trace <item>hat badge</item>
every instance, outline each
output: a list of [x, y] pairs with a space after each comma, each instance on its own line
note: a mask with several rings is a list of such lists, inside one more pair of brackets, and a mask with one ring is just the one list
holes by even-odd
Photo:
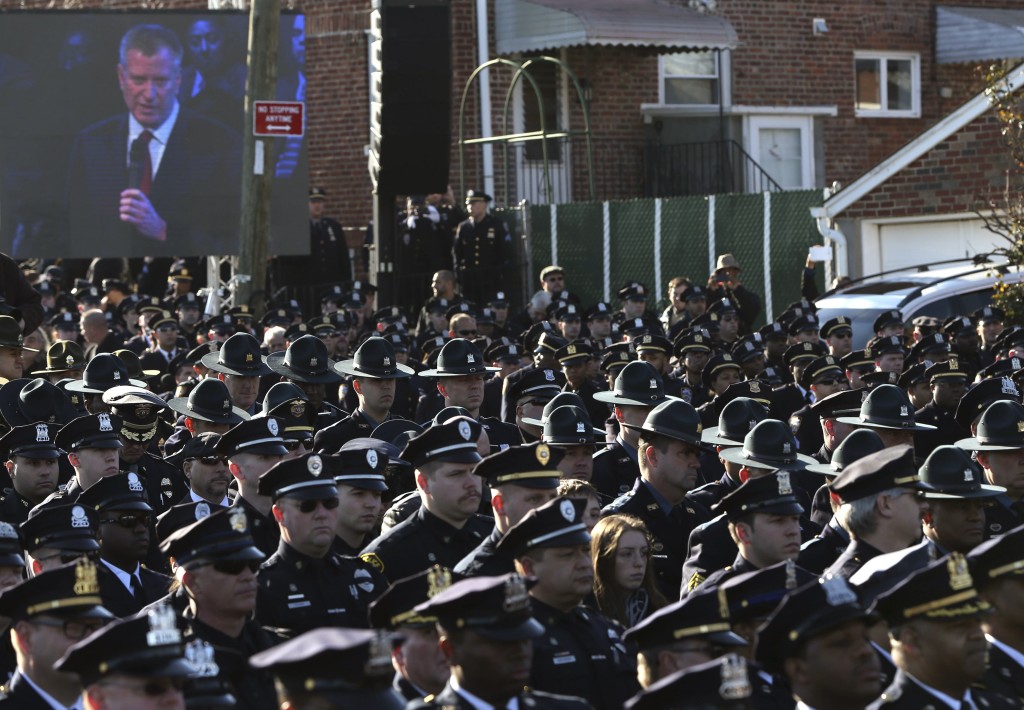
[[307, 461], [307, 469], [309, 473], [315, 477], [317, 477], [323, 472], [323, 462], [320, 456], [316, 454], [312, 454]]
[[964, 468], [964, 482], [974, 482], [974, 477], [973, 473], [970, 468]]
[[526, 610], [530, 605], [530, 600], [524, 579], [518, 575], [513, 575], [505, 582], [503, 608], [505, 612], [512, 612]]
[[856, 595], [844, 578], [837, 576], [829, 575], [822, 579], [820, 583], [825, 594], [827, 603], [831, 606], [838, 606], [850, 604], [856, 604], [858, 600]]
[[565, 499], [559, 504], [559, 511], [563, 517], [568, 522], [574, 522], [575, 518], [575, 508], [571, 500]]
[[115, 381], [120, 381], [121, 377], [120, 372], [115, 370], [113, 373], [112, 378]]
[[382, 365], [385, 367], [390, 367], [391, 363], [391, 361], [389, 357], [385, 356], [382, 360]]
[[137, 492], [143, 492], [143, 486], [136, 472], [129, 472], [127, 475], [128, 487], [130, 491]]
[[86, 557], [80, 558], [76, 565], [75, 574], [76, 579], [73, 590], [76, 595], [94, 595], [99, 594], [99, 586], [96, 565]]
[[176, 614], [169, 604], [161, 604], [148, 612], [148, 617], [150, 628], [146, 635], [147, 645], [151, 647], [175, 644], [180, 643], [181, 635], [176, 624]]
[[72, 528], [87, 528], [90, 524], [84, 508], [78, 504], [72, 507], [71, 516], [71, 524]]
[[1015, 385], [1010, 377], [1003, 376], [1001, 384], [1001, 394], [1011, 394], [1015, 396], [1018, 396], [1018, 391]]
[[703, 343], [703, 336], [698, 334], [694, 336], [694, 342], [697, 343]]
[[279, 428], [277, 420], [273, 418], [268, 418], [267, 423], [267, 428], [269, 432], [273, 436], [278, 436]]
[[434, 565], [428, 570], [427, 581], [427, 597], [432, 598], [444, 591], [452, 585], [452, 576], [450, 570], [439, 565]]
[[539, 444], [535, 453], [537, 461], [543, 466], [547, 465], [550, 459], [550, 450], [548, 446], [544, 444]]
[[318, 359], [314, 356], [309, 358], [309, 363], [310, 367], [316, 367], [318, 364]]
[[721, 669], [721, 683], [719, 687], [719, 695], [724, 699], [741, 699], [750, 697], [753, 691], [748, 678], [746, 659], [734, 654], [730, 654], [724, 657]]
[[211, 513], [210, 507], [208, 503], [204, 501], [202, 501], [197, 504], [194, 512], [196, 521], [202, 520], [210, 515]]
[[214, 649], [212, 645], [202, 640], [196, 639], [187, 645], [184, 650], [184, 654], [187, 661], [196, 669], [194, 675], [196, 677], [216, 677], [220, 674], [220, 670], [214, 659]]
[[246, 363], [251, 363], [254, 361], [254, 357], [252, 353], [246, 353], [245, 360]]
[[909, 416], [909, 411], [907, 406], [905, 405], [901, 405], [900, 408], [900, 416], [903, 417]]
[[471, 430], [468, 422], [464, 420], [458, 423], [458, 431], [460, 435], [464, 440], [469, 441], [471, 437]]
[[755, 380], [751, 380], [749, 384], [750, 392], [753, 393], [760, 393], [760, 383]]
[[777, 474], [778, 493], [780, 496], [791, 495], [793, 491], [790, 480], [790, 474], [786, 471], [779, 471]]
[[0, 538], [13, 539], [17, 540], [17, 532], [11, 524], [1, 521], [0, 522]]
[[65, 359], [66, 364], [70, 367], [74, 365], [75, 361], [74, 357], [72, 355], [68, 355]]
[[230, 525], [233, 530], [237, 532], [244, 533], [248, 530], [248, 523], [246, 513], [240, 507], [230, 513]]
[[466, 355], [466, 362], [469, 363], [475, 363], [475, 356], [471, 353], [470, 353]]
[[545, 381], [555, 382], [555, 375], [553, 370], [547, 369], [545, 371], [544, 369]]
[[952, 552], [947, 562], [947, 570], [949, 574], [951, 590], [958, 591], [969, 588], [973, 586], [973, 581], [969, 572], [966, 559], [963, 555], [957, 552]]
[[567, 354], [571, 355], [575, 355], [577, 351], [576, 346], [574, 345], [568, 345], [567, 348]]
[[377, 453], [374, 449], [368, 449], [366, 453], [366, 460], [368, 464], [371, 468], [376, 469], [379, 463], [379, 459]]
[[[113, 430], [109, 414], [105, 413], [102, 413], [97, 416], [99, 427], [99, 431], [109, 432]], [[115, 375], [119, 374], [115, 372]]]
[[1024, 421], [1020, 421], [1017, 423], [1018, 433], [1024, 433]]
[[584, 422], [580, 421], [576, 423], [576, 432], [579, 433], [585, 433], [586, 431], [586, 427]]
[[36, 442], [49, 442], [49, 429], [47, 425], [39, 423], [35, 425], [36, 434], [35, 438]]
[[649, 382], [649, 386], [652, 390], [657, 388], [657, 382], [655, 378], [651, 378]]
[[791, 444], [788, 442], [784, 442], [782, 445], [782, 450], [784, 454], [791, 454]]

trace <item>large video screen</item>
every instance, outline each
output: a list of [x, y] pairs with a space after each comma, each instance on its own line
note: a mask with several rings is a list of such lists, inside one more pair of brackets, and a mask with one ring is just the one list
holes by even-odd
[[[241, 12], [67, 12], [0, 12], [0, 250], [19, 258], [40, 257], [197, 256], [238, 254], [243, 134], [253, 128], [244, 124], [248, 15]], [[269, 254], [308, 254], [308, 161], [305, 138], [267, 138], [272, 147], [263, 168], [273, 175]], [[306, 100], [304, 16], [286, 13], [281, 19], [277, 100]]]

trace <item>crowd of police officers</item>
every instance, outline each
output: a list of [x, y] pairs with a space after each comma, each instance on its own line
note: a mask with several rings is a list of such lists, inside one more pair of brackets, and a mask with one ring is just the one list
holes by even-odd
[[[855, 350], [848, 318], [819, 322], [812, 302], [795, 302], [770, 324], [753, 330], [761, 300], [742, 287], [740, 263], [724, 254], [707, 284], [674, 278], [663, 313], [648, 310], [656, 296], [636, 281], [618, 291], [618, 304], [581, 302], [564, 270], [552, 264], [540, 271], [540, 288], [519, 312], [499, 290], [479, 304], [464, 299], [452, 272], [438, 271], [419, 315], [382, 303], [369, 282], [340, 283], [323, 296], [320, 314], [285, 303], [258, 321], [245, 307], [203, 319], [186, 271], [172, 269], [167, 299], [141, 297], [116, 280], [63, 292], [56, 271], [39, 275], [34, 284], [52, 342], [42, 353], [26, 345], [19, 311], [0, 316], [0, 448], [4, 461], [0, 515], [0, 595], [2, 706], [17, 708], [720, 708], [1020, 708], [1024, 700], [1024, 415], [1019, 388], [1024, 334], [992, 306], [943, 321], [882, 313], [865, 348]], [[634, 515], [647, 530], [645, 555], [659, 603], [640, 608], [628, 629], [597, 608], [590, 530], [608, 515]]]

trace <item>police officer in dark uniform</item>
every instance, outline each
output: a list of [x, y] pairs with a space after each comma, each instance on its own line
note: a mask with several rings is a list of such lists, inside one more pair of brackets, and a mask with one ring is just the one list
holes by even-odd
[[[121, 418], [106, 412], [76, 418], [59, 429], [53, 440], [58, 448], [67, 452], [68, 458], [76, 474], [63, 486], [45, 500], [41, 505], [62, 504], [74, 500], [80, 493], [104, 476], [116, 474], [119, 470], [118, 451], [123, 445], [118, 436], [122, 423]], [[79, 457], [78, 452], [84, 450], [95, 450], [85, 457]]]
[[416, 611], [416, 607], [436, 596], [452, 585], [452, 572], [436, 564], [427, 570], [393, 583], [370, 606], [370, 626], [396, 632], [391, 638], [391, 660], [395, 670], [392, 689], [407, 702], [420, 700], [429, 695], [437, 695], [443, 690], [451, 673], [448, 662], [438, 644], [437, 619], [430, 610]]
[[[578, 698], [538, 691], [525, 686], [523, 680], [537, 654], [531, 647], [544, 632], [544, 627], [531, 616], [531, 599], [527, 592], [529, 583], [517, 574], [499, 576], [484, 576], [458, 582], [417, 607], [416, 613], [436, 615], [442, 644], [452, 660], [452, 678], [439, 694], [426, 697], [421, 703], [411, 703], [408, 708], [448, 708], [466, 710], [482, 707], [481, 701], [490, 707], [506, 707], [514, 700], [520, 708], [559, 709], [566, 710], [589, 707], [586, 702]], [[501, 658], [501, 662], [481, 663], [480, 659]]]
[[245, 659], [279, 642], [252, 618], [258, 593], [257, 571], [265, 556], [254, 544], [248, 517], [241, 508], [233, 507], [218, 511], [174, 532], [161, 543], [161, 551], [173, 559], [188, 600], [188, 606], [176, 621], [186, 641], [202, 640], [214, 647], [218, 664], [232, 683], [239, 706], [259, 710], [277, 710], [273, 681], [268, 672], [238, 666], [232, 659], [240, 655]]
[[621, 426], [615, 440], [594, 456], [593, 483], [600, 493], [611, 501], [632, 490], [640, 474], [637, 450], [641, 426], [652, 409], [667, 400], [662, 379], [648, 362], [634, 361], [627, 364], [617, 375], [613, 391], [595, 393], [594, 397], [596, 401], [614, 405], [614, 415], [619, 424], [632, 424], [633, 428]]
[[169, 400], [166, 405], [172, 410], [183, 415], [184, 433], [178, 436], [191, 436], [207, 432], [223, 434], [239, 423], [249, 419], [249, 415], [238, 407], [233, 406], [230, 395], [225, 384], [217, 379], [204, 376], [189, 393], [187, 397], [177, 397]]
[[1021, 623], [1017, 612], [1020, 596], [1019, 589], [1024, 569], [1024, 527], [1019, 527], [980, 544], [966, 555], [975, 585], [982, 598], [991, 605], [992, 610], [985, 620], [988, 643], [988, 663], [985, 674], [975, 685], [981, 689], [997, 692], [1024, 705], [1024, 665], [1020, 640]]
[[402, 710], [405, 701], [391, 687], [390, 642], [385, 634], [367, 629], [320, 628], [307, 632], [291, 640], [256, 654], [249, 659], [250, 665], [259, 670], [272, 672], [276, 687], [276, 703], [270, 698], [273, 707], [315, 708], [371, 708], [383, 710]]
[[344, 451], [334, 457], [311, 454], [279, 462], [260, 477], [258, 492], [274, 500], [272, 511], [281, 531], [281, 541], [276, 552], [261, 566], [258, 576], [256, 618], [263, 627], [275, 629], [278, 634], [289, 638], [321, 626], [360, 628], [368, 625], [368, 604], [385, 589], [386, 582], [372, 566], [355, 557], [345, 557], [332, 552], [337, 522], [339, 500], [334, 474], [378, 476], [383, 484], [383, 470], [388, 461], [373, 449]]
[[654, 313], [646, 308], [649, 292], [648, 286], [636, 281], [632, 281], [621, 288], [616, 294], [622, 304], [622, 308], [613, 315], [613, 321], [621, 325], [627, 322], [641, 321], [640, 327], [648, 334], [665, 336], [660, 320]]
[[817, 342], [802, 342], [789, 347], [784, 354], [784, 361], [794, 381], [776, 389], [773, 397], [772, 416], [783, 421], [788, 421], [793, 414], [811, 402], [810, 391], [801, 384], [804, 369], [817, 359], [823, 357], [827, 354], [825, 347]]
[[469, 218], [459, 224], [454, 235], [452, 254], [454, 267], [464, 295], [470, 300], [480, 303], [485, 301], [488, 294], [503, 286], [507, 268], [513, 262], [515, 254], [512, 237], [505, 224], [488, 213], [488, 205], [492, 200], [491, 196], [476, 190], [468, 190], [465, 202], [469, 211]]
[[[768, 416], [767, 408], [750, 397], [737, 397], [724, 406], [718, 420], [718, 426], [706, 428], [701, 432], [701, 439], [704, 444], [715, 449], [701, 454], [701, 467], [702, 479], [709, 481], [687, 494], [688, 498], [697, 502], [709, 510], [723, 497], [740, 485], [739, 473], [741, 465], [723, 461], [719, 453], [728, 448], [742, 446], [745, 437], [754, 426]], [[720, 473], [720, 477], [716, 480], [714, 476]]]
[[279, 534], [277, 522], [271, 511], [272, 503], [270, 496], [260, 491], [258, 478], [288, 453], [280, 433], [281, 424], [275, 417], [264, 417], [242, 422], [223, 435], [217, 443], [215, 449], [216, 453], [227, 457], [229, 470], [237, 483], [238, 492], [232, 503], [232, 507], [242, 509], [249, 518], [249, 533], [255, 541], [255, 545], [268, 557], [278, 548]]
[[395, 580], [410, 576], [435, 564], [451, 568], [485, 539], [492, 527], [491, 520], [477, 514], [482, 494], [482, 481], [472, 471], [481, 458], [476, 447], [481, 431], [480, 424], [470, 418], [460, 416], [432, 426], [409, 440], [402, 452], [402, 458], [411, 463], [415, 469], [416, 483], [422, 502], [417, 512], [375, 539], [363, 550], [361, 557], [389, 578]]
[[560, 364], [557, 358], [557, 352], [569, 342], [555, 333], [549, 321], [543, 320], [529, 329], [522, 337], [524, 344], [524, 350], [533, 353], [533, 362], [507, 375], [503, 379], [502, 387], [501, 420], [510, 423], [515, 423], [515, 403], [509, 395], [510, 389], [522, 378], [527, 376], [536, 369], [560, 369]]
[[0, 452], [6, 460], [6, 465], [13, 486], [0, 497], [0, 520], [17, 526], [27, 518], [32, 507], [40, 503], [56, 490], [58, 478], [58, 460], [61, 454], [53, 441], [58, 429], [54, 426], [41, 423], [14, 427], [0, 438]]
[[[752, 426], [744, 438], [741, 446], [730, 446], [720, 451], [719, 456], [736, 470], [737, 483], [724, 491], [713, 509], [723, 509], [724, 500], [744, 486], [740, 483], [768, 475], [773, 471], [785, 471], [793, 495], [802, 511], [801, 535], [809, 538], [811, 530], [818, 531], [804, 520], [810, 508], [810, 495], [796, 483], [799, 475], [813, 460], [797, 452], [795, 439], [784, 423], [775, 420], [764, 419]], [[722, 512], [716, 517], [706, 521], [691, 532], [682, 573], [684, 587], [679, 590], [680, 596], [692, 590], [718, 570], [726, 568], [739, 550], [730, 529], [730, 517]]]
[[490, 486], [495, 525], [490, 535], [454, 567], [453, 572], [461, 577], [502, 575], [514, 571], [514, 558], [506, 551], [501, 555], [496, 549], [503, 534], [522, 519], [527, 512], [555, 498], [560, 478], [558, 464], [564, 455], [562, 451], [545, 443], [535, 442], [497, 452], [485, 458], [476, 467], [474, 472]]
[[81, 493], [75, 503], [96, 512], [99, 522], [100, 550], [99, 581], [105, 608], [120, 617], [137, 613], [145, 606], [164, 597], [170, 588], [171, 578], [143, 565], [150, 550], [150, 537], [152, 530], [152, 509], [146, 502], [145, 489], [138, 474], [131, 472], [104, 477]]
[[639, 430], [638, 456], [640, 475], [631, 490], [617, 499], [602, 511], [602, 515], [630, 514], [643, 520], [653, 539], [652, 554], [659, 587], [667, 598], [677, 597], [681, 582], [682, 565], [686, 554], [686, 541], [694, 528], [712, 518], [708, 509], [686, 497], [698, 481], [700, 451], [706, 447], [701, 440], [701, 423], [692, 406], [680, 400], [669, 400], [652, 409], [640, 426], [624, 422], [623, 427]]
[[984, 470], [986, 482], [1006, 488], [1007, 494], [996, 496], [995, 504], [985, 509], [986, 525], [986, 536], [991, 537], [1007, 532], [1024, 522], [1024, 506], [1021, 501], [1022, 494], [1018, 481], [1018, 459], [1024, 447], [1024, 433], [1020, 424], [1024, 419], [1024, 406], [1013, 400], [1000, 400], [993, 403], [984, 411], [976, 427], [976, 436], [956, 441], [955, 446], [975, 453], [975, 458]]
[[0, 707], [22, 710], [52, 710], [55, 702], [64, 707], [72, 707], [78, 702], [82, 691], [82, 682], [73, 674], [55, 672], [54, 666], [68, 648], [114, 619], [114, 615], [102, 606], [96, 564], [82, 558], [78, 563], [43, 572], [24, 581], [0, 595], [0, 614], [12, 621], [11, 634], [17, 657], [17, 669], [12, 678], [0, 688]]
[[703, 380], [702, 373], [712, 353], [710, 335], [704, 330], [685, 332], [676, 338], [673, 345], [673, 351], [676, 357], [681, 364], [678, 377], [681, 382], [680, 397], [690, 402], [695, 408], [699, 408], [711, 399], [708, 387]]
[[606, 404], [596, 401], [594, 395], [606, 389], [587, 375], [587, 371], [594, 354], [593, 347], [582, 341], [576, 341], [565, 345], [556, 352], [556, 357], [566, 377], [566, 383], [562, 391], [576, 393], [582, 400], [591, 422], [602, 422], [609, 417], [609, 410]]
[[959, 707], [1009, 708], [1021, 706], [1018, 698], [1011, 699], [972, 687], [985, 673], [987, 645], [981, 622], [990, 607], [979, 595], [965, 558], [957, 552], [915, 572], [902, 583], [878, 597], [873, 608], [888, 624], [892, 658], [898, 669], [894, 680], [870, 709], [891, 708], [895, 710], [954, 704]]
[[967, 374], [956, 356], [944, 362], [935, 363], [926, 369], [925, 374], [929, 380], [932, 392], [932, 401], [917, 411], [915, 417], [917, 422], [934, 426], [934, 430], [915, 433], [915, 452], [918, 457], [925, 458], [939, 446], [957, 441], [970, 436], [970, 431], [962, 427], [955, 419], [954, 414], [967, 385]]
[[818, 414], [811, 409], [814, 403], [838, 391], [849, 389], [849, 383], [835, 356], [827, 355], [810, 362], [804, 369], [801, 375], [801, 386], [814, 397], [814, 402], [810, 402], [789, 417], [789, 423], [798, 442], [801, 453], [812, 455], [819, 451], [825, 442]]
[[[879, 452], [864, 456], [846, 467], [830, 484], [830, 489], [844, 504], [837, 514], [846, 525], [852, 539], [847, 549], [825, 572], [848, 579], [869, 560], [886, 552], [892, 552], [915, 544], [920, 537], [920, 504], [917, 498], [918, 493], [928, 488], [920, 482], [911, 447], [904, 445], [888, 447]], [[856, 503], [860, 507], [870, 506], [861, 523], [856, 526], [851, 505]], [[879, 515], [879, 497], [886, 497], [889, 510], [884, 517]]]
[[345, 443], [355, 438], [368, 437], [378, 425], [392, 418], [390, 408], [394, 401], [397, 380], [410, 377], [415, 372], [409, 367], [398, 363], [391, 343], [385, 338], [371, 336], [364, 341], [355, 352], [352, 359], [336, 363], [333, 368], [341, 374], [351, 376], [350, 385], [358, 396], [359, 406], [347, 417], [316, 433], [314, 440], [314, 449], [321, 453], [337, 453]]
[[272, 353], [266, 357], [266, 364], [284, 380], [292, 382], [301, 388], [309, 398], [311, 408], [316, 412], [314, 426], [318, 431], [347, 416], [343, 410], [330, 402], [336, 398], [328, 395], [327, 385], [335, 386], [342, 381], [342, 377], [334, 368], [334, 361], [330, 359], [326, 346], [323, 341], [311, 334], [305, 334], [291, 341], [285, 351]]
[[[710, 589], [733, 577], [795, 558], [799, 552], [800, 532], [799, 516], [803, 514], [803, 509], [795, 494], [789, 471], [778, 471], [764, 476], [749, 479], [733, 492], [723, 498], [715, 509], [724, 513], [728, 524], [730, 535], [737, 543], [738, 552], [732, 564], [709, 574], [705, 578], [695, 577], [685, 581], [686, 587], [681, 592], [690, 592], [705, 585]], [[757, 523], [765, 516], [778, 516], [784, 519], [770, 537], [757, 537]], [[745, 442], [757, 433], [756, 426]], [[767, 420], [757, 426], [762, 426], [772, 420]]]
[[499, 551], [510, 550], [515, 557], [518, 573], [538, 580], [529, 593], [534, 617], [543, 627], [543, 633], [534, 639], [531, 679], [534, 687], [550, 692], [561, 692], [583, 698], [598, 710], [622, 707], [624, 701], [638, 690], [635, 657], [621, 639], [622, 629], [617, 623], [580, 603], [591, 591], [593, 580], [589, 533], [583, 519], [584, 501], [559, 497], [541, 507], [531, 511], [505, 534], [498, 546]]

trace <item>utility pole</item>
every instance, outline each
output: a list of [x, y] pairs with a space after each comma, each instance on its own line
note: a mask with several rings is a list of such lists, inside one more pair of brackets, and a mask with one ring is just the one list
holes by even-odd
[[251, 297], [265, 290], [270, 220], [271, 184], [274, 163], [273, 138], [257, 138], [254, 134], [254, 102], [258, 100], [273, 100], [276, 96], [280, 11], [280, 0], [251, 0], [248, 40], [248, 69], [245, 103], [245, 129], [243, 134], [240, 251], [237, 258], [235, 272], [240, 277], [236, 287], [234, 303], [241, 305], [249, 304], [257, 311], [262, 311], [263, 300], [250, 304]]

